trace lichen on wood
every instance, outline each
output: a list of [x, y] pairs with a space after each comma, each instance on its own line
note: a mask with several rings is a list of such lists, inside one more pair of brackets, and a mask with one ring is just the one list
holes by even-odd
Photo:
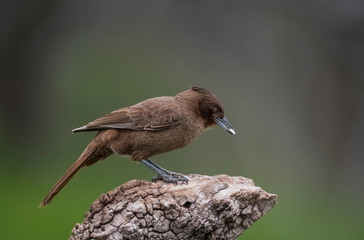
[[187, 176], [191, 179], [188, 184], [174, 184], [161, 181], [151, 182], [140, 180], [132, 180], [99, 197], [90, 207], [90, 211], [86, 213], [83, 223], [77, 223], [72, 231], [73, 235], [69, 239], [73, 240], [86, 239], [118, 239], [122, 240], [151, 239], [235, 239], [275, 205], [278, 196], [266, 192], [259, 187], [255, 186], [252, 180], [244, 177], [231, 177], [226, 175], [208, 176], [194, 174]]

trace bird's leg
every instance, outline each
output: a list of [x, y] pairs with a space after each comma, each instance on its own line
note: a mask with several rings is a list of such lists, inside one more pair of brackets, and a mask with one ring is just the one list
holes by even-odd
[[180, 173], [172, 172], [165, 169], [156, 164], [150, 160], [148, 159], [142, 159], [141, 162], [158, 174], [157, 175], [157, 176], [152, 179], [152, 181], [158, 180], [162, 180], [168, 182], [172, 182], [176, 184], [180, 181], [188, 183], [188, 182], [190, 179], [186, 176]]

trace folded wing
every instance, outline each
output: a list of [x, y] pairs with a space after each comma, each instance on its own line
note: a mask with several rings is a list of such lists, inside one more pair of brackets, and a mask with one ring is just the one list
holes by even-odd
[[130, 107], [118, 109], [95, 120], [82, 127], [74, 129], [73, 132], [92, 131], [107, 129], [122, 129], [152, 131], [159, 131], [175, 127], [180, 124], [182, 116], [178, 106], [173, 97], [159, 97], [155, 98], [149, 99]]

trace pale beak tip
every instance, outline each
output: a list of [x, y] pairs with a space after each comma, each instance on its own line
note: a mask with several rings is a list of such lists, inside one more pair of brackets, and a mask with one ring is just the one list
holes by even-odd
[[228, 132], [231, 133], [233, 135], [237, 134], [236, 133], [234, 129], [230, 128], [229, 127]]

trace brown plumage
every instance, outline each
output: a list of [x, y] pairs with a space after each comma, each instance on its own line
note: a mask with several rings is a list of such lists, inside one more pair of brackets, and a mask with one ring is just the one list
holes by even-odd
[[54, 197], [81, 168], [85, 166], [89, 166], [99, 161], [104, 159], [114, 153], [121, 155], [129, 155], [133, 161], [140, 161], [157, 173], [156, 179], [161, 179], [165, 181], [177, 183], [178, 181], [182, 181], [188, 182], [188, 178], [182, 174], [171, 172], [162, 168], [149, 160], [149, 158], [155, 155], [183, 147], [191, 142], [195, 139], [207, 128], [218, 124], [232, 134], [235, 134], [233, 127], [224, 116], [224, 111], [221, 104], [214, 94], [202, 88], [194, 87], [190, 89], [180, 93], [173, 97], [157, 97], [149, 99], [132, 106], [118, 109], [95, 120], [82, 127], [73, 130], [73, 132], [92, 131], [99, 131], [95, 137], [89, 144], [79, 158], [66, 172], [58, 181], [40, 205], [41, 207], [49, 204]]

